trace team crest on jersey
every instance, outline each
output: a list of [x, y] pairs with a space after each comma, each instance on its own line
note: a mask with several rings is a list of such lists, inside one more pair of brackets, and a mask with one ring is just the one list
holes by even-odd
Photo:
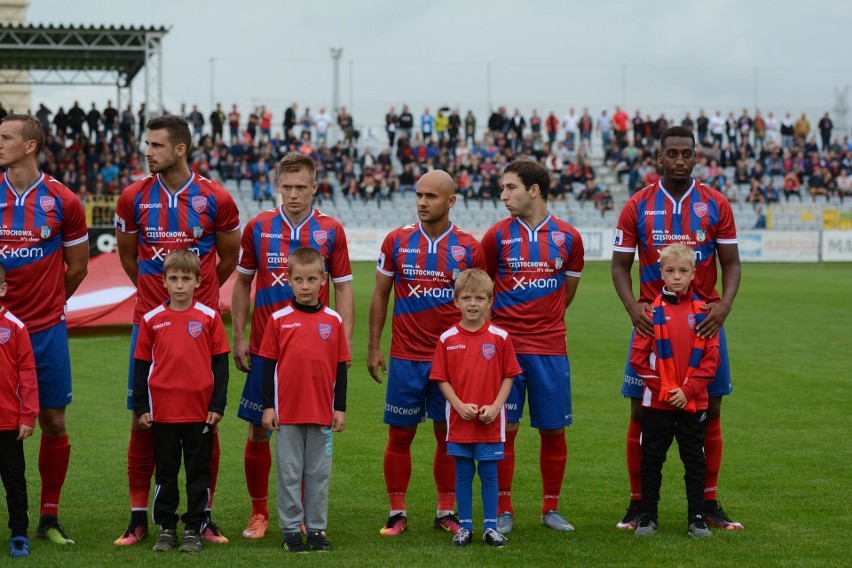
[[194, 228], [193, 226], [193, 235], [195, 239], [199, 239], [203, 236], [204, 232], [203, 227], [199, 226], [195, 226]]
[[47, 239], [51, 236], [52, 230], [50, 226], [44, 225], [46, 226], [42, 226], [40, 230], [40, 234], [42, 239]]
[[188, 330], [189, 334], [193, 339], [197, 338], [201, 335], [203, 328], [203, 324], [198, 321], [190, 321], [188, 324]]
[[496, 345], [489, 343], [485, 343], [487, 344], [483, 344], [481, 348], [483, 357], [487, 360], [491, 360], [496, 353]]
[[708, 208], [706, 203], [701, 202], [693, 203], [693, 210], [698, 217], [702, 218], [706, 215]]
[[319, 245], [325, 244], [328, 238], [328, 231], [318, 230], [312, 233], [314, 241]]
[[39, 205], [44, 212], [49, 212], [53, 210], [55, 206], [55, 198], [48, 196], [42, 196], [39, 201]]
[[691, 330], [695, 330], [696, 324], [696, 315], [694, 314], [688, 314], [688, 325]]
[[555, 259], [554, 265], [556, 270], [561, 270], [561, 269], [563, 265], [563, 260], [560, 256], [559, 258]]
[[207, 208], [208, 202], [207, 198], [203, 196], [196, 196], [192, 198], [191, 203], [192, 207], [197, 213], [201, 213]]
[[457, 268], [454, 268], [452, 272], [452, 277], [453, 281], [455, 281], [461, 273], [461, 269]]
[[464, 247], [458, 246], [452, 246], [451, 251], [452, 257], [458, 262], [463, 259], [465, 255], [465, 251]]
[[706, 232], [703, 230], [697, 230], [695, 234], [696, 234], [696, 239], [698, 242], [702, 242], [705, 240], [706, 236]]
[[323, 323], [318, 324], [318, 331], [321, 339], [326, 340], [330, 337], [332, 333], [332, 329], [331, 325]]
[[555, 231], [551, 233], [553, 242], [558, 246], [562, 246], [565, 242], [565, 233], [560, 231]]
[[9, 328], [4, 327], [0, 327], [0, 345], [4, 344], [10, 339], [11, 335], [11, 329]]

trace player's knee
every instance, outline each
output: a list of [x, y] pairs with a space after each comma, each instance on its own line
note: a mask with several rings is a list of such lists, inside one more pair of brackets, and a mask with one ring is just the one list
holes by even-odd
[[720, 418], [721, 415], [722, 397], [712, 397], [708, 399], [708, 406], [707, 415], [709, 419], [715, 419]]
[[641, 403], [640, 399], [631, 399], [631, 408], [630, 413], [632, 421], [641, 422], [642, 416], [644, 409]]
[[505, 430], [510, 431], [517, 431], [519, 428], [519, 422], [510, 422], [505, 424]]
[[256, 443], [263, 443], [268, 440], [266, 430], [260, 425], [249, 423], [248, 426], [248, 437], [251, 442]]
[[66, 434], [65, 411], [64, 407], [57, 409], [43, 409], [39, 414], [39, 424], [43, 434], [51, 436], [62, 436]]

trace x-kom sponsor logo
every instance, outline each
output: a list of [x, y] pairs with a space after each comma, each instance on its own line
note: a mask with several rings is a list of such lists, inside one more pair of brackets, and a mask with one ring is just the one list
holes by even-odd
[[44, 254], [43, 248], [35, 247], [25, 247], [14, 249], [9, 245], [0, 245], [0, 259], [15, 258], [43, 258]]
[[440, 288], [430, 287], [421, 284], [409, 283], [407, 285], [409, 289], [408, 297], [426, 298], [430, 297], [445, 300], [451, 300], [453, 297], [453, 287], [447, 287]]
[[[152, 255], [151, 260], [158, 261], [164, 261], [167, 255], [174, 250], [182, 250], [180, 249], [170, 249], [166, 247], [152, 247], [151, 250]], [[196, 247], [190, 247], [186, 249], [200, 257], [200, 250]]]

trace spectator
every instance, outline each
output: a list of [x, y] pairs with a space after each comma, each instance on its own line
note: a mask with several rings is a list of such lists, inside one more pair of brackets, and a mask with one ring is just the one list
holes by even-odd
[[755, 208], [756, 217], [756, 221], [753, 229], [759, 230], [766, 229], [766, 216], [764, 212], [762, 207], [758, 205]]
[[796, 144], [803, 145], [810, 134], [811, 125], [807, 118], [806, 113], [803, 112], [799, 119], [794, 123], [794, 135]]
[[830, 118], [828, 112], [826, 112], [819, 122], [818, 125], [822, 142], [822, 152], [824, 153], [828, 151], [831, 142], [831, 138], [833, 127], [833, 123]]

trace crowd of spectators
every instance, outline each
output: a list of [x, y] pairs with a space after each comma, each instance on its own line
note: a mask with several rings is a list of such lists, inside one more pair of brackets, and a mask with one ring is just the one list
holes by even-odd
[[[182, 105], [177, 113], [187, 118], [195, 138], [190, 163], [199, 174], [234, 182], [238, 190], [249, 192], [259, 205], [275, 196], [275, 163], [287, 152], [297, 150], [313, 157], [318, 164], [319, 200], [380, 200], [413, 191], [418, 177], [436, 167], [454, 175], [462, 199], [498, 202], [500, 190], [499, 175], [505, 165], [521, 156], [541, 161], [552, 173], [552, 199], [564, 199], [571, 193], [579, 202], [589, 202], [603, 214], [615, 207], [612, 191], [601, 182], [589, 156], [598, 155], [630, 193], [659, 179], [655, 149], [664, 130], [675, 123], [661, 114], [655, 119], [636, 110], [632, 118], [617, 105], [611, 115], [605, 107], [593, 118], [588, 109], [559, 116], [553, 111], [541, 116], [536, 109], [527, 117], [516, 107], [510, 114], [504, 106], [493, 111], [483, 125], [473, 113], [442, 106], [433, 114], [427, 107], [416, 117], [407, 105], [387, 110], [384, 127], [388, 141], [363, 140], [354, 118], [344, 106], [334, 117], [322, 107], [316, 114], [293, 103], [284, 111], [281, 128], [273, 127], [273, 113], [264, 106], [257, 106], [244, 118], [235, 104], [226, 113], [219, 103], [207, 117], [195, 106]], [[694, 177], [720, 190], [732, 201], [744, 200], [754, 205], [791, 199], [844, 197], [852, 195], [852, 149], [846, 136], [838, 141], [828, 112], [813, 129], [804, 112], [794, 120], [789, 112], [781, 119], [744, 109], [738, 118], [732, 111], [725, 118], [719, 110], [709, 117], [702, 109], [694, 119], [689, 112], [677, 123], [695, 131], [698, 146]], [[47, 143], [40, 159], [42, 169], [65, 183], [84, 200], [91, 195], [116, 195], [128, 184], [144, 175], [144, 131], [147, 114], [144, 104], [119, 111], [110, 102], [100, 111], [94, 103], [87, 112], [76, 102], [67, 111], [60, 107], [55, 113], [42, 104], [35, 113], [47, 132]], [[593, 147], [593, 136], [602, 146]], [[0, 118], [7, 113], [0, 105]]]

